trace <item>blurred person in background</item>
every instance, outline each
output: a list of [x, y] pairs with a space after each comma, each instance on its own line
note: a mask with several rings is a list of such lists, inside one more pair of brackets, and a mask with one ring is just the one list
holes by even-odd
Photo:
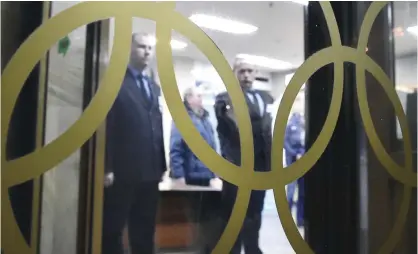
[[[267, 108], [275, 101], [269, 93], [259, 90], [253, 88], [253, 83], [256, 77], [257, 72], [254, 65], [243, 59], [236, 59], [233, 70], [239, 82], [245, 97], [248, 108], [253, 131], [252, 136], [254, 144], [254, 171], [270, 171], [272, 132], [271, 134], [271, 127], [272, 120]], [[241, 150], [237, 123], [236, 118], [229, 95], [225, 92], [218, 95], [215, 102], [215, 110], [218, 123], [217, 129], [221, 146], [221, 152], [223, 157], [238, 166], [241, 164]], [[261, 254], [262, 252], [259, 246], [259, 233], [261, 226], [262, 215], [266, 190], [252, 190], [249, 203], [245, 219], [239, 235], [231, 250], [230, 254], [240, 254], [243, 247], [246, 254]], [[223, 219], [226, 226], [235, 202], [238, 187], [226, 181], [223, 181], [222, 197], [223, 201], [222, 209], [224, 209]]]
[[[212, 180], [216, 179], [215, 174], [201, 162], [186, 144], [179, 131], [173, 122], [170, 140], [170, 177], [176, 180], [189, 185], [210, 186]], [[208, 112], [203, 108], [202, 97], [199, 91], [194, 87], [186, 89], [184, 93], [184, 104], [194, 125], [206, 142], [216, 151], [215, 134], [212, 126], [208, 118], [209, 116]]]
[[[304, 137], [305, 127], [303, 115], [295, 111], [291, 116], [286, 127], [284, 148], [285, 152], [285, 160], [286, 166], [289, 166], [297, 160], [302, 157], [305, 152]], [[290, 211], [294, 206], [294, 200], [296, 188], [298, 189], [298, 196], [296, 206], [296, 223], [298, 227], [304, 227], [304, 191], [303, 176], [295, 181], [287, 185], [287, 197], [289, 205]]]
[[[172, 126], [170, 142], [170, 177], [177, 183], [189, 185], [209, 187], [215, 187], [217, 180], [216, 175], [205, 165], [204, 165], [190, 149], [173, 122]], [[220, 207], [216, 200], [212, 199], [208, 192], [204, 191], [198, 191], [191, 193], [190, 198], [192, 208], [189, 215], [191, 222], [202, 226], [198, 228], [196, 242], [202, 252], [207, 253], [215, 238], [213, 233], [213, 219], [214, 214], [210, 214], [214, 207]], [[209, 120], [209, 113], [203, 108], [202, 97], [200, 92], [194, 87], [185, 89], [183, 97], [184, 99], [184, 104], [195, 127], [199, 132], [202, 137], [209, 145], [212, 149], [216, 151], [215, 138], [215, 134], [212, 126]]]

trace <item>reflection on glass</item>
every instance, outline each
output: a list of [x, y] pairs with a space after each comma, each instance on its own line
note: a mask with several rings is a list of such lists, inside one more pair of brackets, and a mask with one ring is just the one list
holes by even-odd
[[[417, 71], [417, 2], [397, 2], [393, 4], [395, 8], [394, 25], [395, 27], [393, 31], [395, 50], [395, 87], [402, 105], [404, 111], [407, 117], [411, 137], [412, 148], [415, 153], [414, 159], [416, 164], [417, 138], [417, 92], [418, 88]], [[399, 124], [398, 119], [396, 122], [396, 131], [395, 150], [398, 152], [404, 150], [400, 144], [404, 137]]]
[[[73, 31], [50, 49], [49, 54], [49, 62], [46, 105], [45, 140], [46, 144], [54, 140], [66, 131], [80, 116], [82, 111], [85, 41], [86, 28], [84, 26]], [[76, 254], [78, 212], [79, 174], [80, 152], [76, 152], [60, 164], [43, 175], [41, 227], [41, 235], [40, 254], [53, 254], [57, 253]], [[51, 2], [52, 17], [75, 4], [68, 2]]]
[[[412, 167], [415, 172], [417, 171], [417, 95], [418, 88], [417, 69], [417, 2], [394, 2], [394, 27], [393, 34], [395, 50], [395, 59], [394, 63], [395, 71], [395, 88], [406, 116], [410, 134], [410, 138], [413, 154], [412, 153], [413, 162]], [[416, 189], [412, 189], [411, 203], [406, 224], [404, 236], [398, 245], [397, 250], [400, 253], [412, 253], [417, 251], [416, 241], [417, 237], [417, 217], [415, 216], [417, 212], [417, 202]], [[404, 148], [405, 140], [405, 133], [402, 133], [398, 118], [396, 121], [396, 131], [392, 130], [392, 150], [396, 155], [400, 155], [399, 165], [404, 165], [404, 157], [406, 152]], [[401, 187], [396, 186], [391, 194], [391, 200], [398, 208], [402, 193]]]

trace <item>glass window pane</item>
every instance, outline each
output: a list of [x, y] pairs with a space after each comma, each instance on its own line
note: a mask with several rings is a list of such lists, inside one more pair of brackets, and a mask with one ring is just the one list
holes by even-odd
[[[172, 60], [155, 58], [156, 26], [154, 21], [141, 18], [133, 18], [133, 45], [130, 64], [117, 100], [107, 120], [107, 130], [106, 181], [109, 186], [105, 187], [102, 253], [111, 253], [119, 248], [139, 252], [155, 248], [161, 251], [185, 251], [209, 253], [215, 246], [229, 219], [237, 188], [217, 174], [218, 170], [202, 159], [197, 149], [203, 146], [214, 157], [236, 165], [241, 163], [236, 153], [240, 148], [237, 129], [223, 129], [224, 122], [236, 118], [224, 81], [216, 68], [229, 71], [236, 78], [241, 79], [242, 91], [255, 92], [253, 97], [258, 103], [247, 101], [253, 121], [255, 149], [256, 170], [259, 175], [269, 170], [272, 135], [272, 126], [282, 95], [289, 81], [287, 76], [295, 71], [304, 60], [303, 9], [305, 3], [283, 2], [176, 2], [176, 11], [197, 25], [201, 37], [209, 36], [215, 49], [219, 49], [218, 57], [225, 58], [225, 66], [213, 66], [214, 52], [208, 53], [209, 46], [195, 45], [184, 31], [173, 29], [170, 43], [176, 83], [166, 80], [158, 70], [158, 62]], [[235, 248], [247, 247], [246, 253], [258, 253], [259, 248], [266, 253], [291, 253], [292, 249], [281, 226], [276, 207], [272, 190], [253, 191], [243, 229]], [[284, 151], [275, 152], [274, 156], [289, 157], [285, 166], [303, 155], [304, 137], [304, 88], [301, 88], [293, 106], [288, 125], [298, 129], [292, 135], [301, 152], [291, 156]], [[288, 187], [289, 201], [298, 230], [303, 234], [303, 217], [300, 213], [303, 201], [296, 181]], [[184, 116], [192, 120], [189, 127], [182, 126], [186, 119], [173, 119], [173, 110], [180, 107], [188, 111]], [[219, 100], [224, 97], [227, 101], [224, 109], [231, 112], [230, 119], [217, 113]], [[184, 136], [185, 130], [201, 137], [201, 146], [193, 146], [189, 137]], [[148, 98], [149, 85], [155, 90], [163, 90], [160, 98]], [[168, 95], [180, 96], [183, 102], [176, 107]], [[161, 179], [158, 192], [154, 193], [153, 184]], [[140, 239], [145, 232], [152, 235], [155, 230], [155, 235]], [[159, 203], [145, 203], [154, 201], [154, 195], [158, 195]], [[156, 131], [150, 131], [154, 124], [161, 125]], [[159, 146], [164, 148], [164, 157], [158, 152]], [[120, 234], [124, 239], [120, 247], [118, 241]], [[245, 139], [253, 138], [248, 132]], [[240, 74], [245, 72], [249, 80]], [[112, 24], [110, 34], [114, 33]], [[287, 34], [280, 31], [292, 31]], [[158, 211], [156, 218], [152, 215]]]
[[[70, 33], [59, 41], [49, 50], [48, 61], [48, 76], [46, 101], [45, 144], [50, 143], [67, 131], [79, 118], [83, 111], [84, 69], [86, 34], [86, 26], [81, 26]], [[78, 150], [69, 157], [43, 175], [41, 229], [40, 254], [53, 254], [57, 253], [68, 254], [77, 254], [77, 240], [80, 174], [80, 150]], [[78, 3], [76, 2], [51, 2], [51, 18]]]

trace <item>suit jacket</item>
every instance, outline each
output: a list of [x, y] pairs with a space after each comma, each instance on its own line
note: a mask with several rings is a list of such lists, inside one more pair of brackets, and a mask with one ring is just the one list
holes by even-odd
[[147, 99], [144, 95], [142, 90], [137, 86], [137, 81], [131, 72], [127, 70], [122, 86], [114, 104], [111, 109], [107, 118], [106, 139], [106, 171], [115, 173], [115, 183], [133, 183], [155, 181], [160, 181], [166, 168], [163, 138], [162, 119], [159, 102], [160, 88], [153, 83], [151, 79], [147, 79], [152, 95], [152, 100]]
[[[272, 120], [270, 115], [267, 111], [267, 106], [273, 103], [274, 99], [267, 92], [258, 90], [253, 90], [262, 98], [264, 108], [262, 116], [258, 113], [256, 107], [259, 106], [251, 102], [247, 96], [245, 96], [249, 110], [253, 133], [254, 146], [255, 164], [254, 166], [256, 171], [270, 171], [271, 144], [272, 140], [271, 127]], [[215, 109], [218, 124], [217, 129], [220, 141], [222, 156], [239, 166], [241, 161], [240, 146], [238, 128], [233, 120], [232, 120], [227, 116], [228, 110], [233, 109], [229, 95], [227, 93], [223, 93], [216, 96]]]
[[[253, 133], [254, 149], [254, 167], [255, 171], [270, 171], [271, 149], [272, 138], [271, 127], [272, 120], [270, 115], [267, 110], [267, 106], [275, 101], [267, 92], [255, 90], [263, 102], [263, 113], [261, 116], [256, 108], [260, 106], [252, 102], [245, 96], [249, 110]], [[223, 93], [216, 96], [215, 109], [218, 122], [217, 129], [221, 147], [222, 156], [238, 166], [241, 162], [240, 144], [238, 128], [234, 121], [228, 115], [228, 110], [232, 109], [231, 100], [227, 93]], [[237, 187], [229, 182], [223, 181], [222, 198], [222, 206], [224, 210], [226, 218], [230, 216], [236, 199], [237, 191]], [[246, 216], [249, 217], [260, 216], [264, 206], [265, 190], [252, 190]]]

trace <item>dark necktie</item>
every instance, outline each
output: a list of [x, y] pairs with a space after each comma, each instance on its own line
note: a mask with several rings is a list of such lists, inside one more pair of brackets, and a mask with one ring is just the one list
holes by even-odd
[[145, 87], [144, 81], [144, 77], [143, 75], [139, 75], [138, 74], [137, 79], [139, 83], [140, 88], [143, 95], [143, 97], [147, 99], [147, 101], [151, 101], [152, 98], [151, 93], [150, 86], [148, 86], [148, 92], [147, 89]]
[[260, 105], [257, 97], [255, 92], [250, 90], [246, 92], [252, 96], [252, 100], [251, 98], [250, 100], [252, 103], [256, 113], [261, 116], [260, 107]]

